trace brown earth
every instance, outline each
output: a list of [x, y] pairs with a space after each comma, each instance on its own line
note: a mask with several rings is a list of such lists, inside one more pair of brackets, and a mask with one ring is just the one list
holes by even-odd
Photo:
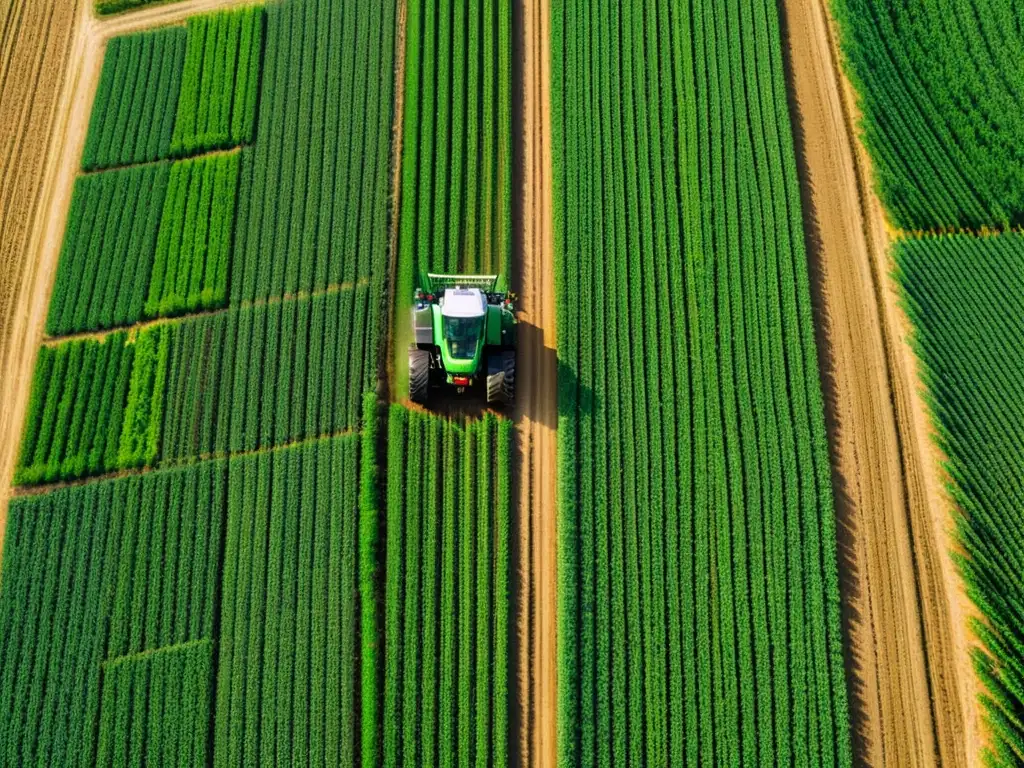
[[858, 763], [875, 766], [973, 765], [979, 759], [979, 732], [965, 618], [970, 609], [947, 553], [953, 548], [949, 508], [917, 378], [916, 361], [906, 340], [909, 328], [891, 278], [890, 235], [881, 205], [874, 192], [869, 159], [856, 133], [859, 115], [854, 94], [841, 69], [834, 26], [824, 0], [783, 0], [780, 6], [786, 43], [787, 72], [800, 172], [820, 363], [825, 396], [836, 503], [847, 672], [855, 755]]
[[78, 30], [84, 17], [82, 0], [34, 0], [30, 2], [7, 0], [0, 11], [0, 353], [0, 548], [2, 552], [10, 480], [16, 455], [26, 386], [34, 359], [34, 343], [29, 342], [29, 330], [34, 324], [31, 299], [37, 280], [46, 274], [33, 255], [44, 234], [40, 229], [57, 166], [55, 154], [56, 137], [68, 119], [73, 77], [70, 64], [78, 60]]
[[244, 4], [247, 0], [192, 0], [102, 19], [95, 18], [88, 0], [41, 0], [0, 2], [0, 198], [0, 364], [0, 537], [1, 556], [12, 478], [37, 350], [43, 337], [46, 313], [70, 203], [107, 41], [112, 36], [160, 25], [179, 23], [191, 14]]
[[521, 314], [518, 341], [517, 386], [519, 551], [517, 664], [520, 695], [518, 718], [520, 765], [552, 766], [556, 764], [557, 681], [556, 676], [556, 535], [556, 487], [557, 365], [555, 339], [553, 211], [552, 206], [550, 85], [550, 13], [548, 0], [528, 0], [514, 10], [515, 50], [521, 65], [522, 110], [514, 110], [513, 125], [519, 130], [515, 139], [521, 148], [517, 164], [521, 191], [516, 262], [520, 268]]

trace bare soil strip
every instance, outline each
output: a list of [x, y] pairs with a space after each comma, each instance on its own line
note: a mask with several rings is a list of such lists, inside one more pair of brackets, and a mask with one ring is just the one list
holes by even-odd
[[0, 50], [0, 69], [5, 75], [0, 101], [0, 157], [11, 157], [10, 162], [0, 164], [0, 367], [0, 507], [0, 556], [2, 552], [11, 484], [37, 350], [44, 334], [45, 317], [62, 241], [74, 182], [77, 174], [106, 45], [110, 37], [160, 25], [180, 23], [191, 14], [244, 4], [252, 0], [192, 0], [99, 20], [93, 17], [89, 0], [33, 0], [25, 5], [18, 30], [12, 32], [13, 16], [3, 19], [3, 46]]
[[967, 646], [965, 611], [968, 606], [947, 553], [953, 548], [948, 509], [923, 409], [912, 351], [905, 342], [908, 329], [891, 280], [890, 233], [872, 185], [869, 160], [855, 132], [858, 118], [853, 92], [841, 71], [832, 22], [824, 0], [784, 0], [781, 6], [788, 45], [787, 70], [799, 159], [820, 358], [826, 400], [838, 524], [844, 624], [855, 755], [861, 764], [910, 766], [969, 765], [977, 759], [978, 726]]
[[515, 261], [520, 265], [521, 321], [519, 328], [517, 404], [519, 467], [518, 513], [520, 538], [518, 648], [520, 764], [552, 767], [556, 765], [556, 479], [557, 365], [555, 341], [554, 253], [552, 213], [549, 13], [549, 0], [529, 0], [516, 8], [516, 46], [522, 69], [522, 113], [515, 140], [521, 143], [520, 165], [522, 190], [521, 231]]

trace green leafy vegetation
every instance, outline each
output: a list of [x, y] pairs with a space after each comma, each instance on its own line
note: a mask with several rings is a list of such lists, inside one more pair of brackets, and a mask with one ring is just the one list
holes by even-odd
[[1020, 4], [1011, 0], [836, 0], [832, 4], [840, 28], [847, 69], [859, 94], [864, 117], [861, 123], [864, 141], [871, 154], [878, 191], [894, 224], [906, 230], [948, 230], [964, 227], [995, 227], [1024, 224], [1024, 112], [1020, 109], [1024, 90], [1024, 18]]
[[102, 689], [97, 766], [129, 766], [141, 768], [147, 765], [197, 766], [206, 764], [209, 719], [212, 694], [212, 642], [205, 639], [113, 659], [102, 664]]
[[69, 214], [69, 219], [48, 312], [46, 330], [51, 335], [110, 328], [134, 323], [141, 318], [156, 249], [170, 166], [166, 163], [155, 164], [82, 176], [76, 182]]
[[659, 3], [579, 1], [556, 4], [552, 20], [552, 85], [559, 406], [559, 571], [558, 745], [561, 765], [841, 765], [852, 763], [843, 661], [831, 478], [811, 311], [799, 190], [783, 72], [777, 5], [765, 0]]
[[[14, 480], [16, 486], [71, 479], [121, 468], [120, 446], [126, 422], [124, 412], [134, 368], [136, 345], [128, 343], [124, 332], [109, 335], [101, 342], [91, 340], [77, 341], [40, 349], [35, 370], [18, 465]], [[159, 424], [147, 422], [142, 413], [136, 413], [138, 428], [147, 434]]]
[[359, 3], [348, 0], [271, 4], [266, 9], [266, 48], [256, 142], [243, 159], [236, 242], [231, 264], [230, 295], [233, 304], [354, 285], [365, 280], [370, 284], [371, 328], [377, 328], [386, 291], [391, 133], [393, 109], [395, 2]]
[[144, 312], [147, 317], [166, 316], [222, 306], [227, 303], [227, 276], [234, 224], [240, 160], [238, 151], [226, 154], [210, 155], [174, 163], [171, 167]]
[[490, 414], [461, 426], [448, 419], [392, 405], [388, 419], [386, 524], [383, 737], [384, 765], [507, 765], [509, 746], [510, 536], [511, 516], [510, 473], [512, 422]]
[[950, 493], [956, 505], [956, 532], [964, 551], [954, 555], [970, 596], [982, 617], [971, 622], [981, 646], [971, 650], [976, 674], [984, 689], [981, 700], [990, 736], [985, 752], [987, 763], [996, 767], [1024, 763], [1024, 597], [1020, 575], [1024, 570], [1024, 486], [1024, 449], [1019, 428], [1024, 422], [1024, 311], [1024, 236], [1018, 233], [980, 237], [960, 235], [899, 240], [896, 245], [897, 275], [914, 329], [913, 345], [921, 363], [939, 446], [945, 454]]
[[396, 295], [404, 302], [411, 297], [418, 277], [430, 271], [499, 274], [507, 278], [511, 255], [512, 142], [511, 137], [511, 5], [509, 0], [494, 0], [466, 5], [458, 0], [418, 0], [409, 4], [407, 15], [401, 184], [401, 215]]
[[176, 116], [170, 150], [173, 156], [190, 155], [202, 150], [221, 149], [253, 142], [263, 46], [264, 9], [260, 7], [250, 7], [191, 17], [188, 22], [188, 39]]
[[360, 651], [358, 642], [360, 565], [358, 435], [351, 435], [233, 459], [229, 466], [227, 518], [217, 679], [214, 765], [354, 765], [361, 732], [358, 726]]
[[[0, 711], [5, 715], [0, 733], [0, 762], [6, 765], [96, 766], [101, 743], [123, 755], [127, 740], [125, 717], [158, 699], [138, 686], [147, 673], [151, 682], [153, 669], [123, 669], [113, 690], [120, 694], [110, 702], [110, 671], [103, 662], [213, 637], [216, 585], [220, 570], [220, 543], [226, 499], [226, 463], [208, 462], [183, 469], [84, 485], [11, 501], [0, 585]], [[177, 702], [179, 719], [201, 718], [202, 695]], [[141, 744], [137, 730], [148, 727], [144, 717], [131, 717], [131, 744]], [[130, 694], [133, 703], [125, 707], [120, 696]], [[175, 717], [174, 709], [164, 706], [163, 715]], [[99, 727], [102, 721], [112, 726], [113, 732]]]
[[168, 157], [179, 95], [186, 44], [186, 31], [179, 26], [112, 38], [108, 44], [99, 85], [95, 98], [81, 166], [87, 171], [152, 161]]

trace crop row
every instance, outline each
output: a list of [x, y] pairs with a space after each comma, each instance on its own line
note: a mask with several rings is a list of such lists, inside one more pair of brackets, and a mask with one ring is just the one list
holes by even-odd
[[388, 419], [387, 466], [383, 736], [384, 765], [506, 765], [509, 747], [509, 576], [511, 422], [489, 415], [460, 427], [447, 419], [393, 405]]
[[148, 296], [144, 309], [146, 317], [165, 316], [222, 306], [227, 302], [227, 273], [234, 226], [240, 155], [235, 153], [212, 155], [174, 163], [171, 168], [161, 223], [157, 239]]
[[184, 29], [175, 27], [112, 38], [108, 44], [88, 131], [82, 161], [82, 169], [88, 171], [109, 167], [148, 162], [168, 157], [179, 95], [187, 35]]
[[192, 17], [186, 29], [174, 27], [117, 37], [109, 41], [91, 115], [81, 167], [86, 171], [149, 162], [248, 143], [253, 140], [260, 83], [264, 10], [256, 7]]
[[156, 457], [161, 423], [169, 337], [159, 326], [145, 332], [130, 342], [123, 332], [110, 335], [102, 341], [84, 340], [41, 349], [36, 364], [15, 484], [30, 484], [61, 479], [71, 479], [117, 469], [151, 464]]
[[244, 157], [238, 215], [237, 242], [232, 261], [229, 293], [233, 304], [318, 290], [369, 279], [372, 295], [383, 301], [387, 265], [390, 137], [393, 108], [395, 2], [356, 3], [349, 0], [308, 0], [267, 6], [265, 63], [260, 101], [260, 121], [255, 144]]
[[214, 765], [355, 765], [359, 755], [371, 766], [380, 728], [375, 680], [381, 675], [376, 625], [376, 471], [359, 461], [376, 462], [376, 397], [369, 393], [365, 402], [365, 433], [305, 442], [295, 446], [75, 487], [15, 500], [11, 506], [0, 592], [0, 756], [4, 765], [86, 765], [201, 764], [210, 756]]
[[511, 263], [511, 12], [510, 0], [490, 0], [480, 3], [451, 2], [446, 0], [418, 0], [409, 4], [407, 13], [402, 158], [401, 214], [397, 290], [398, 297], [412, 296], [414, 285], [428, 271], [506, 273]]
[[1024, 438], [1019, 430], [1024, 420], [1024, 235], [1009, 234], [981, 237], [961, 235], [902, 240], [896, 244], [897, 275], [914, 329], [913, 346], [924, 367], [923, 377], [956, 508], [956, 532], [964, 552], [954, 556], [970, 596], [983, 618], [971, 622], [982, 647], [971, 649], [975, 672], [983, 687], [982, 708], [990, 729], [986, 761], [992, 765], [1016, 765], [1024, 761], [1024, 595], [1020, 575], [1024, 570], [1024, 484]]
[[227, 315], [194, 318], [176, 327], [172, 345], [167, 412], [162, 458], [176, 461], [213, 453], [250, 451], [354, 428], [359, 423], [361, 394], [374, 385], [378, 371], [373, 359], [380, 340], [369, 333], [369, 289], [361, 287], [230, 311]]
[[559, 352], [559, 575], [558, 744], [561, 765], [850, 765], [852, 761], [840, 632], [836, 540], [827, 442], [813, 331], [798, 182], [782, 67], [778, 10], [771, 0], [691, 1], [678, 13], [667, 3], [574, 0], [558, 6], [552, 20], [554, 198]]
[[375, 362], [381, 342], [373, 320], [368, 286], [362, 285], [307, 297], [243, 307], [148, 327], [131, 340], [121, 331], [100, 340], [76, 340], [40, 349], [15, 483], [28, 484], [93, 475], [122, 468], [146, 466], [260, 449], [346, 430], [359, 424], [362, 392], [373, 387], [379, 370]]
[[207, 743], [213, 679], [212, 642], [205, 639], [116, 659], [102, 664], [102, 696], [100, 711], [97, 766], [203, 765], [207, 763]]
[[168, 1], [166, 0], [94, 0], [94, 6], [95, 10], [98, 15], [108, 15], [143, 7], [156, 3]]
[[229, 464], [227, 537], [225, 546], [215, 719], [215, 765], [354, 765], [359, 739], [359, 585], [360, 581], [358, 436], [352, 435], [234, 459]]
[[204, 150], [232, 147], [253, 142], [263, 46], [264, 10], [260, 7], [250, 7], [191, 17], [188, 22], [187, 31], [188, 38], [179, 99], [170, 150], [173, 156], [189, 155]]
[[123, 326], [147, 317], [165, 316], [226, 305], [228, 267], [234, 227], [240, 155], [236, 152], [165, 163], [108, 171], [80, 177], [75, 186], [65, 238], [47, 318], [47, 333], [55, 335]]
[[1019, 53], [1024, 45], [1024, 18], [1020, 4], [1010, 0], [937, 0], [924, 4], [908, 0], [836, 0], [834, 11], [842, 33], [842, 44], [849, 72], [859, 93], [864, 114], [863, 137], [871, 154], [879, 192], [895, 224], [910, 231], [1024, 224], [1024, 115], [1020, 107], [1024, 91], [1024, 67]]
[[0, 589], [0, 762], [6, 765], [95, 765], [102, 696], [101, 665], [106, 660], [211, 637], [214, 629], [216, 583], [220, 573], [220, 543], [226, 499], [226, 464], [220, 460], [177, 470], [64, 489], [51, 494], [15, 499], [10, 506]]
[[66, 231], [47, 317], [47, 332], [52, 335], [127, 325], [140, 320], [151, 277], [153, 259], [165, 201], [169, 171], [169, 164], [161, 163], [82, 176], [75, 183]]

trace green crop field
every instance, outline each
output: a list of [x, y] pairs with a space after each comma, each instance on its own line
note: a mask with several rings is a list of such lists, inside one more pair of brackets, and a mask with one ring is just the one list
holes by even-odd
[[1015, 0], [917, 0], [833, 0], [834, 11], [841, 30], [843, 52], [864, 112], [862, 135], [872, 158], [878, 191], [895, 225], [908, 230], [936, 230], [1024, 223], [1024, 112], [1020, 109], [1024, 92], [1024, 10]]
[[400, 239], [396, 290], [402, 307], [411, 300], [416, 281], [428, 271], [499, 274], [505, 278], [511, 265], [512, 140], [511, 135], [511, 0], [486, 0], [469, 3], [458, 0], [418, 0], [409, 3], [406, 33]]
[[971, 622], [982, 647], [972, 650], [975, 671], [984, 688], [982, 703], [992, 738], [986, 755], [989, 765], [1016, 765], [1024, 760], [1024, 597], [1020, 575], [1024, 570], [1024, 522], [1020, 513], [1024, 506], [1024, 445], [1015, 427], [1024, 424], [1024, 282], [1024, 235], [1007, 234], [981, 237], [961, 235], [902, 240], [896, 244], [897, 275], [915, 331], [912, 343], [921, 361], [939, 444], [947, 458], [950, 492], [957, 506], [956, 531], [964, 551], [955, 557], [969, 594], [983, 618]]
[[384, 765], [507, 765], [509, 748], [510, 686], [510, 556], [511, 506], [510, 483], [511, 422], [491, 415], [459, 427], [453, 421], [392, 405], [388, 422], [387, 491], [387, 527], [384, 649], [386, 658], [383, 709]]
[[[19, 435], [0, 568], [0, 766], [500, 766], [556, 760], [560, 766], [852, 766], [901, 734], [882, 688], [939, 676], [971, 688], [927, 658], [944, 594], [922, 596], [921, 627], [888, 629], [890, 602], [914, 611], [889, 571], [842, 574], [866, 593], [840, 595], [835, 492], [845, 516], [901, 514], [842, 497], [847, 449], [859, 454], [840, 402], [827, 432], [821, 373], [867, 344], [881, 344], [894, 399], [850, 428], [871, 430], [893, 415], [900, 462], [914, 463], [918, 446], [904, 446], [905, 404], [885, 268], [864, 269], [869, 308], [832, 294], [833, 240], [849, 233], [849, 207], [878, 211], [859, 174], [873, 169], [894, 242], [894, 264], [955, 509], [956, 564], [977, 611], [971, 660], [982, 691], [983, 759], [993, 766], [1024, 764], [1023, 540], [1024, 233], [1024, 12], [1012, 0], [833, 0], [832, 6], [871, 164], [856, 164], [852, 198], [827, 211], [834, 181], [815, 173], [832, 153], [807, 113], [806, 87], [844, 88], [830, 73], [829, 31], [800, 3], [769, 0], [266, 0], [110, 39], [110, 31], [176, 17], [158, 13], [87, 22], [76, 34], [105, 47], [81, 157], [39, 198], [49, 217], [65, 216], [60, 253], [41, 253], [39, 281], [54, 279], [46, 315], [18, 332], [42, 335], [36, 355]], [[425, 272], [498, 274], [500, 289], [554, 285], [555, 296], [529, 295], [520, 344], [525, 396], [503, 412], [447, 401], [433, 412], [407, 403], [409, 306]], [[881, 629], [924, 655], [905, 670], [858, 670], [859, 634]], [[907, 750], [946, 756], [950, 721], [977, 728], [940, 690], [918, 706], [933, 729]], [[912, 529], [906, 587], [929, 591], [935, 552], [918, 556]], [[849, 532], [852, 550], [874, 551], [862, 537], [903, 533], [889, 521]], [[836, 336], [870, 313], [881, 329], [875, 342]], [[787, 39], [821, 34], [813, 68]], [[101, 16], [161, 1], [93, 0]], [[900, 497], [910, 510], [914, 474], [901, 463]]]
[[335, 0], [288, 1], [193, 18], [185, 25], [113, 39], [108, 46], [68, 220], [47, 322], [48, 341], [39, 351], [15, 479], [21, 486], [121, 473], [66, 489], [34, 488], [11, 504], [0, 586], [0, 765], [200, 765], [288, 764], [373, 765], [382, 733], [376, 705], [384, 658], [378, 652], [377, 396], [384, 348], [396, 5]]
[[552, 23], [556, 253], [559, 324], [559, 749], [561, 765], [851, 765], [851, 749], [840, 631], [835, 522], [793, 145], [783, 77], [777, 4], [763, 1], [648, 3], [558, 2]]

